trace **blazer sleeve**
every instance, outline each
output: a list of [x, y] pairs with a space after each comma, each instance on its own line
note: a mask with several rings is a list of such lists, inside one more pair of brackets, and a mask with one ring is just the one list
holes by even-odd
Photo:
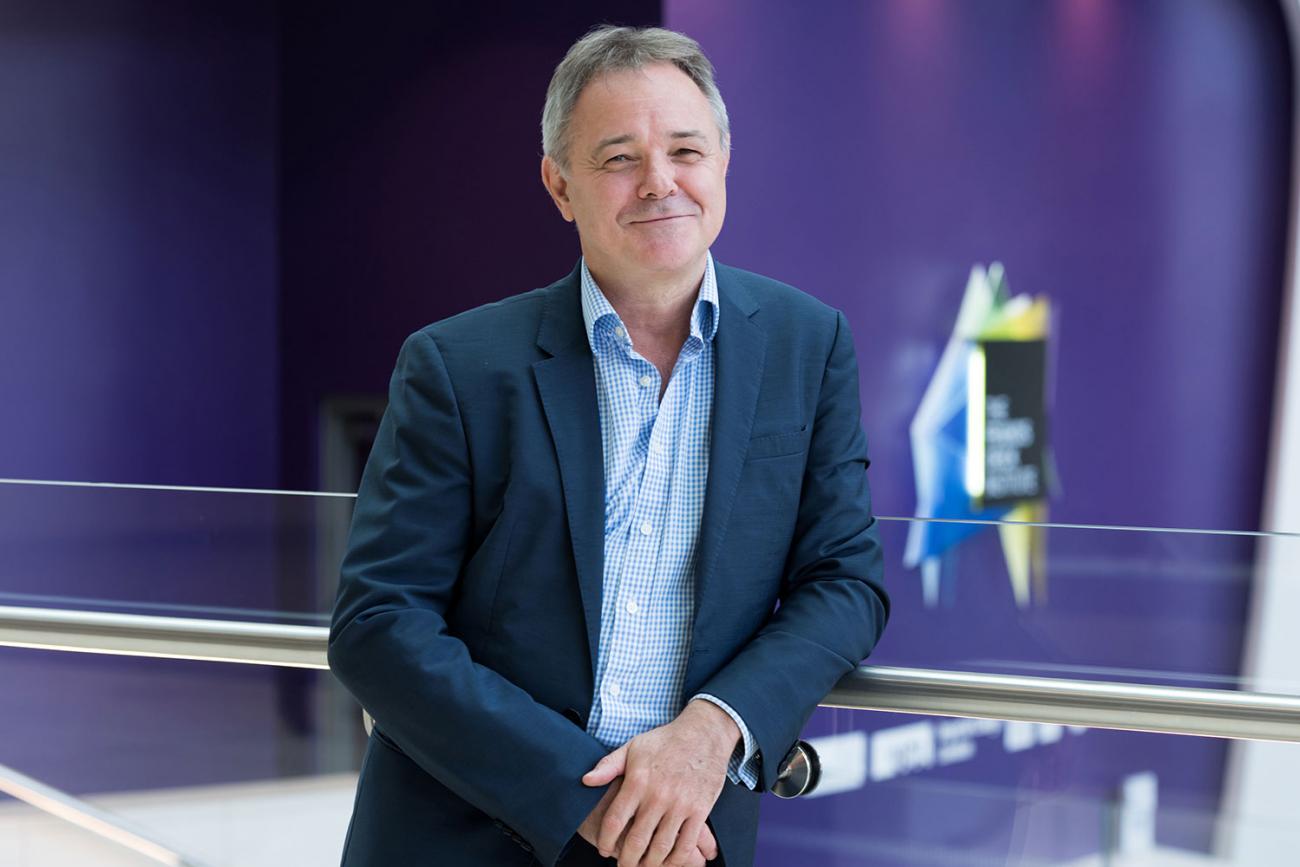
[[597, 740], [502, 676], [472, 660], [465, 643], [448, 631], [446, 613], [454, 598], [470, 542], [471, 474], [465, 433], [449, 374], [434, 338], [423, 330], [409, 337], [401, 350], [390, 385], [390, 399], [360, 486], [331, 627], [328, 658], [333, 673], [374, 717], [383, 732], [416, 764], [465, 800], [525, 838], [543, 864], [554, 864], [605, 790], [583, 786], [580, 777], [607, 753]]
[[776, 779], [779, 763], [792, 746], [813, 710], [842, 676], [856, 667], [873, 649], [889, 616], [889, 598], [882, 585], [882, 555], [867, 482], [867, 444], [861, 427], [858, 370], [851, 336], [844, 315], [837, 314], [835, 337], [825, 365], [815, 416], [797, 517], [778, 608], [750, 642], [698, 690], [721, 698], [743, 718], [757, 741], [762, 757], [761, 788], [769, 789]]

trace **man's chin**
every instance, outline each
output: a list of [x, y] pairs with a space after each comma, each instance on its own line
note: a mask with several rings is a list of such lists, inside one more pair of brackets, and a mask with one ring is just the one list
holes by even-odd
[[689, 248], [642, 250], [636, 258], [640, 268], [645, 271], [657, 273], [675, 273], [698, 267], [704, 258], [707, 248], [693, 246]]

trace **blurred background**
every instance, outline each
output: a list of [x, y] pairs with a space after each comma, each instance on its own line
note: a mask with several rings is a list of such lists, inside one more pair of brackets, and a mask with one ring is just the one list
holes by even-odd
[[[894, 620], [870, 663], [1300, 694], [1292, 619], [1300, 614], [1300, 341], [1293, 278], [1294, 0], [621, 0], [556, 4], [441, 2], [421, 4], [0, 0], [0, 534], [0, 604], [325, 625], [352, 502], [402, 339], [427, 323], [562, 278], [578, 260], [577, 235], [555, 212], [538, 178], [540, 109], [551, 72], [569, 45], [597, 22], [666, 26], [695, 36], [714, 62], [733, 125], [728, 214], [715, 257], [793, 284], [846, 313], [856, 341], [875, 504], [882, 521]], [[1291, 745], [820, 709], [808, 727], [841, 769], [818, 798], [764, 804], [758, 864], [1289, 864], [1300, 838], [1287, 803], [1300, 770], [1300, 751]], [[364, 739], [357, 706], [322, 672], [0, 648], [0, 765], [131, 817], [213, 864], [332, 864], [339, 856]], [[917, 517], [928, 518], [920, 454], [936, 445], [914, 422], [939, 370], [973, 272], [1000, 263], [1008, 291], [1050, 301], [1040, 425], [1047, 477], [1031, 514], [1057, 525], [1024, 539], [978, 525], [928, 551], [929, 571], [903, 556]], [[0, 865], [149, 863], [16, 801], [0, 801]], [[94, 488], [54, 482], [113, 482], [139, 488]]]

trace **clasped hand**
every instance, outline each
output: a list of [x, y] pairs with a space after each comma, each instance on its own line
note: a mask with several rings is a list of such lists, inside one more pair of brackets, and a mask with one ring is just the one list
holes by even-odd
[[740, 735], [735, 723], [717, 706], [702, 700], [692, 701], [674, 721], [637, 736], [609, 754], [582, 778], [585, 785], [595, 787], [609, 784], [609, 789], [577, 832], [605, 857], [617, 856], [620, 867], [698, 867], [718, 856], [717, 843], [705, 822], [726, 781], [727, 765]]

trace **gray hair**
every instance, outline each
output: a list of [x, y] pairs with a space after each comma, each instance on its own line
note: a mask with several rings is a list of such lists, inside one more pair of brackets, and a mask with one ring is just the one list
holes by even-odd
[[549, 84], [542, 116], [542, 151], [566, 170], [568, 166], [568, 130], [573, 110], [583, 89], [595, 78], [607, 72], [639, 69], [655, 63], [671, 63], [692, 79], [708, 100], [720, 133], [720, 144], [724, 151], [729, 149], [730, 139], [727, 109], [715, 82], [713, 66], [695, 40], [681, 33], [657, 27], [635, 28], [604, 25], [595, 28], [573, 45], [557, 67]]

